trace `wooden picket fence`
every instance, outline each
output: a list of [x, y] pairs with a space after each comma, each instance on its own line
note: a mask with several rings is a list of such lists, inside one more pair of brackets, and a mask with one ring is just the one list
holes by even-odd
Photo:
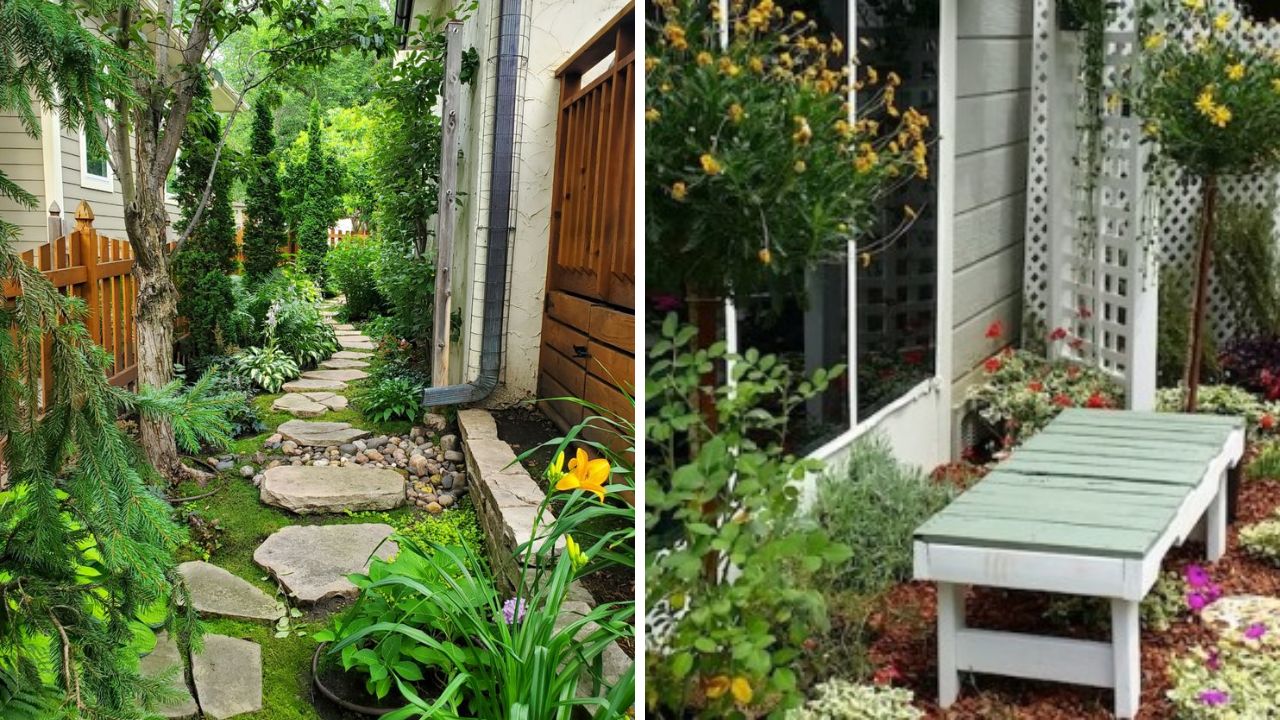
[[335, 228], [330, 228], [328, 234], [328, 247], [333, 248], [345, 240], [370, 237], [368, 231], [340, 231]]
[[[136, 281], [132, 274], [135, 254], [127, 241], [101, 236], [93, 226], [94, 214], [88, 203], [81, 201], [75, 213], [75, 229], [68, 234], [63, 234], [62, 221], [56, 207], [52, 208], [49, 220], [50, 242], [40, 247], [23, 253], [22, 260], [41, 271], [60, 291], [83, 300], [87, 309], [85, 324], [92, 340], [106, 350], [112, 361], [107, 373], [111, 385], [125, 387], [135, 385], [137, 378], [137, 350], [134, 308], [137, 292]], [[47, 404], [52, 392], [51, 340], [46, 339], [41, 353], [42, 371], [42, 396]], [[11, 280], [3, 284], [2, 296], [5, 301], [16, 297], [19, 290]]]
[[[237, 263], [243, 266], [244, 260], [244, 227], [242, 224], [237, 230], [235, 239]], [[278, 247], [278, 254], [290, 256], [297, 254], [297, 242], [290, 236], [287, 240], [285, 245]]]

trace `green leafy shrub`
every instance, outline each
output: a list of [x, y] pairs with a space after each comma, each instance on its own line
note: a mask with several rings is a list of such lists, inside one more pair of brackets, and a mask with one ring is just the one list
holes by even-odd
[[1186, 616], [1187, 610], [1186, 597], [1190, 588], [1183, 575], [1174, 571], [1168, 571], [1161, 574], [1154, 586], [1140, 604], [1140, 616], [1143, 627], [1160, 632], [1168, 631], [1174, 622]]
[[1216, 274], [1214, 280], [1229, 304], [1237, 334], [1273, 336], [1280, 332], [1280, 259], [1275, 248], [1274, 219], [1275, 208], [1269, 205], [1236, 202], [1225, 204], [1217, 226], [1214, 247], [1214, 263], [1231, 271]]
[[1275, 564], [1280, 564], [1280, 515], [1276, 515], [1268, 519], [1241, 528], [1239, 535], [1240, 544], [1247, 553], [1255, 557], [1269, 561]]
[[922, 712], [912, 706], [913, 694], [905, 688], [857, 684], [834, 678], [815, 686], [815, 697], [807, 701], [803, 707], [789, 711], [786, 715], [786, 720], [918, 720], [924, 716]]
[[298, 244], [298, 263], [303, 270], [322, 284], [328, 247], [328, 231], [339, 217], [342, 197], [342, 173], [335, 159], [324, 143], [324, 127], [320, 117], [318, 105], [313, 99], [307, 132], [294, 142], [305, 147], [300, 158], [293, 152], [286, 162], [284, 200], [285, 213]]
[[[1160, 271], [1158, 294], [1157, 380], [1160, 387], [1174, 387], [1183, 382], [1187, 357], [1189, 350], [1191, 299], [1191, 280], [1187, 272], [1167, 264]], [[1202, 357], [1202, 366], [1207, 376], [1214, 377], [1219, 371], [1216, 344], [1213, 332], [1207, 332], [1204, 337]]]
[[922, 472], [899, 464], [885, 439], [877, 435], [859, 441], [852, 450], [846, 467], [839, 472], [827, 474], [818, 481], [817, 498], [812, 511], [813, 520], [828, 532], [831, 538], [849, 547], [853, 552], [844, 562], [826, 567], [832, 587], [865, 595], [878, 593], [911, 576], [913, 532], [918, 525], [950, 502], [955, 493], [950, 487], [934, 483]]
[[[380, 243], [381, 249], [374, 273], [377, 290], [386, 299], [386, 311], [391, 320], [388, 330], [397, 338], [407, 340], [420, 349], [429, 348], [433, 333], [435, 285], [435, 267], [434, 258], [418, 254], [413, 244], [406, 240], [387, 238]], [[423, 353], [424, 360], [430, 353]]]
[[261, 347], [253, 347], [243, 350], [236, 356], [237, 370], [269, 393], [278, 393], [283, 384], [299, 376], [300, 371], [297, 363], [290, 355], [272, 344]]
[[1219, 640], [1215, 646], [1195, 648], [1170, 662], [1168, 670], [1172, 685], [1167, 695], [1173, 704], [1176, 717], [1180, 720], [1264, 720], [1274, 715], [1276, 688], [1280, 686], [1280, 629], [1259, 625], [1246, 629], [1245, 633], [1263, 633], [1251, 639], [1238, 630]]
[[325, 259], [329, 280], [345, 298], [345, 306], [341, 311], [346, 320], [357, 321], [378, 313], [383, 309], [384, 301], [374, 280], [374, 270], [381, 253], [381, 243], [371, 238], [354, 237], [345, 240], [330, 250]]
[[385, 422], [399, 417], [414, 422], [423, 412], [421, 401], [424, 386], [408, 377], [390, 377], [378, 379], [372, 379], [364, 384], [355, 395], [353, 399], [365, 417], [376, 422]]
[[439, 515], [413, 515], [408, 521], [397, 527], [397, 533], [415, 542], [421, 547], [430, 547], [434, 545], [457, 546], [466, 546], [481, 554], [485, 550], [484, 535], [474, 508], [468, 505], [455, 508]]
[[983, 378], [968, 389], [967, 398], [977, 409], [979, 415], [1001, 439], [1001, 445], [1005, 450], [1017, 446], [1043, 428], [1065, 408], [1074, 407], [1104, 408], [1121, 406], [1123, 392], [1112, 379], [1096, 368], [1084, 367], [1065, 359], [1051, 361], [1023, 350], [1007, 350], [985, 361]]
[[[1263, 432], [1273, 432], [1276, 421], [1280, 419], [1280, 403], [1264, 401], [1256, 395], [1242, 388], [1232, 385], [1208, 385], [1199, 387], [1197, 413], [1245, 417], [1251, 436]], [[1185, 405], [1185, 390], [1181, 388], [1165, 388], [1157, 391], [1156, 405], [1159, 412], [1182, 412]]]
[[243, 239], [244, 273], [253, 282], [259, 282], [273, 272], [280, 260], [280, 250], [286, 240], [284, 217], [281, 212], [281, 189], [272, 111], [270, 99], [264, 94], [254, 100], [250, 158], [246, 158], [247, 176], [245, 198], [246, 220]]
[[249, 312], [255, 317], [264, 336], [272, 338], [275, 345], [289, 355], [299, 367], [311, 366], [328, 357], [339, 347], [333, 329], [324, 322], [317, 305], [321, 295], [319, 288], [311, 278], [291, 268], [282, 268], [271, 275], [260, 287], [249, 306]]
[[1253, 479], [1280, 479], [1280, 443], [1272, 441], [1261, 444], [1255, 455], [1246, 468], [1246, 477]]
[[[770, 409], [799, 405], [825, 391], [841, 367], [802, 378], [776, 356], [750, 350], [732, 359], [734, 386], [707, 387], [702, 376], [727, 357], [723, 341], [699, 350], [692, 345], [697, 328], [679, 325], [673, 313], [662, 323], [659, 337], [650, 350], [646, 390], [648, 451], [646, 455], [647, 606], [668, 608], [670, 615], [661, 634], [651, 634], [647, 652], [647, 703], [652, 713], [718, 718], [738, 710], [759, 714], [798, 706], [803, 701], [792, 664], [805, 653], [803, 642], [830, 626], [825, 603], [816, 581], [821, 570], [846, 563], [852, 553], [809, 519], [799, 515], [799, 485], [809, 473], [821, 471], [821, 462], [789, 455], [783, 450], [790, 414]], [[705, 399], [714, 403], [714, 433], [701, 411]], [[692, 450], [685, 441], [697, 438]]]

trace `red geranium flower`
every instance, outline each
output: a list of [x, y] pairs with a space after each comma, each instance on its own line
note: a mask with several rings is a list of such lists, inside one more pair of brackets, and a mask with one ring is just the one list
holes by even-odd
[[904, 351], [903, 358], [904, 362], [910, 365], [918, 365], [922, 363], [924, 359], [924, 355], [922, 351], [918, 350]]
[[1071, 407], [1075, 404], [1072, 398], [1065, 394], [1060, 393], [1054, 397], [1053, 402], [1060, 407]]
[[1093, 315], [1091, 312], [1086, 306], [1082, 305], [1078, 308], [1078, 314], [1080, 318], [1085, 319], [1089, 318]]
[[1274, 428], [1275, 424], [1275, 418], [1269, 414], [1264, 414], [1260, 419], [1259, 424], [1260, 428], [1268, 431]]
[[1044, 385], [1039, 381], [1034, 381], [1034, 380], [1028, 383], [1027, 388], [1033, 392], [1038, 393], [1044, 391]]
[[1000, 358], [996, 356], [994, 356], [987, 359], [984, 364], [984, 367], [987, 373], [995, 373], [1001, 368], [1002, 362]]
[[1104, 408], [1109, 407], [1110, 403], [1108, 399], [1099, 392], [1095, 391], [1089, 397], [1086, 401], [1086, 407], [1091, 408]]
[[1050, 341], [1059, 341], [1067, 337], [1067, 329], [1060, 327], [1053, 330], [1049, 336]]
[[1001, 321], [996, 320], [988, 327], [985, 333], [985, 337], [989, 339], [997, 339], [1001, 337], [1003, 333], [1003, 326]]
[[891, 664], [876, 671], [873, 677], [873, 682], [878, 685], [888, 685], [894, 680], [901, 678], [901, 672], [895, 666]]

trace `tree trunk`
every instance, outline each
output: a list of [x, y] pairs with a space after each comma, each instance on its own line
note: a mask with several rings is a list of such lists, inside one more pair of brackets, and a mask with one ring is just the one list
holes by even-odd
[[1195, 289], [1192, 307], [1190, 350], [1186, 375], [1187, 393], [1185, 412], [1196, 412], [1204, 346], [1205, 321], [1208, 301], [1208, 285], [1212, 259], [1212, 246], [1218, 190], [1215, 176], [1209, 175], [1202, 178], [1202, 219]]

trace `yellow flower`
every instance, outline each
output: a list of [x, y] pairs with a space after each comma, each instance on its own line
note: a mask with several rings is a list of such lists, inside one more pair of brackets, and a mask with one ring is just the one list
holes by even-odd
[[761, 248], [758, 252], [758, 259], [760, 263], [767, 266], [772, 264], [773, 260], [770, 249], [766, 247], [767, 248]]
[[683, 201], [687, 194], [687, 187], [685, 183], [681, 181], [676, 181], [671, 187], [671, 194], [673, 198], [678, 201]]
[[789, 53], [783, 52], [778, 57], [779, 64], [781, 67], [788, 68], [792, 67], [793, 63], [793, 60]]
[[1159, 31], [1152, 34], [1145, 39], [1144, 45], [1147, 50], [1153, 50], [1163, 46], [1166, 39], [1165, 33]]
[[731, 691], [734, 698], [739, 704], [744, 705], [750, 702], [753, 696], [753, 690], [748, 680], [745, 677], [739, 676], [733, 679], [731, 685]]
[[853, 129], [847, 120], [841, 119], [834, 122], [834, 127], [838, 135], [847, 140], [853, 135]]
[[722, 165], [717, 161], [715, 157], [708, 153], [704, 153], [700, 158], [700, 163], [704, 172], [708, 175], [717, 175], [721, 173], [723, 169]]
[[1204, 0], [1183, 0], [1183, 5], [1187, 8], [1194, 11], [1200, 11], [1204, 9]]
[[799, 145], [808, 145], [813, 136], [813, 133], [806, 119], [802, 116], [795, 116], [793, 119], [797, 129], [792, 136], [792, 141]]
[[1227, 67], [1227, 75], [1230, 80], [1238, 81], [1244, 78], [1246, 70], [1245, 66], [1243, 62], [1238, 62]]
[[762, 30], [767, 28], [768, 20], [768, 15], [753, 7], [747, 14], [747, 23], [750, 28], [756, 30]]
[[733, 103], [729, 108], [727, 114], [730, 120], [736, 124], [740, 122], [745, 116], [745, 111], [739, 103]]
[[700, 66], [705, 66], [710, 65], [713, 61], [712, 55], [706, 51], [701, 51], [696, 56], [696, 63]]
[[861, 264], [863, 268], [869, 267], [872, 261], [872, 256], [870, 252], [865, 252], [860, 255]]
[[605, 494], [603, 483], [608, 479], [612, 469], [607, 459], [601, 458], [590, 460], [585, 450], [578, 448], [575, 458], [570, 460], [568, 465], [569, 473], [565, 474], [555, 486], [558, 491], [584, 490], [595, 493], [603, 502]]
[[721, 57], [718, 63], [719, 72], [730, 77], [736, 77], [740, 72], [740, 67], [734, 63], [732, 61], [729, 57]]
[[1280, 92], [1280, 78], [1276, 78], [1271, 81], [1271, 84], [1274, 91]]
[[1213, 86], [1207, 86], [1198, 97], [1195, 103], [1196, 109], [1202, 114], [1207, 116], [1211, 114], [1215, 106], [1214, 95], [1214, 90]]
[[833, 37], [831, 41], [830, 48], [833, 53], [837, 55], [841, 54], [844, 48], [843, 43], [838, 37]]
[[1215, 110], [1210, 119], [1213, 124], [1220, 128], [1225, 128], [1232, 119], [1233, 115], [1230, 109], [1220, 104]]
[[806, 18], [805, 12], [798, 10], [792, 12], [791, 17], [792, 22], [803, 22]]
[[555, 455], [555, 457], [550, 465], [545, 472], [545, 476], [549, 482], [554, 485], [560, 481], [564, 474], [563, 470], [564, 460], [563, 450]]
[[1231, 20], [1231, 16], [1229, 12], [1223, 11], [1216, 16], [1214, 20], [1214, 26], [1217, 30], [1222, 31], [1226, 30]]
[[684, 28], [674, 23], [668, 23], [664, 28], [664, 36], [671, 46], [677, 50], [686, 50], [688, 45]]
[[571, 535], [566, 535], [565, 538], [568, 555], [575, 571], [580, 570], [587, 565], [589, 559]]
[[1144, 124], [1143, 129], [1145, 134], [1150, 137], [1156, 137], [1159, 133], [1159, 129], [1157, 124], [1153, 122], [1148, 122]]
[[650, 57], [645, 59], [645, 68], [647, 72], [650, 72], [659, 65], [661, 61], [657, 58]]
[[866, 76], [868, 84], [874, 84], [878, 83], [879, 79], [878, 71], [872, 66], [868, 66], [866, 69]]
[[886, 83], [891, 87], [898, 87], [901, 83], [901, 79], [899, 75], [895, 72], [888, 72]]
[[748, 64], [749, 69], [754, 73], [759, 74], [763, 72], [764, 68], [763, 60], [759, 57], [753, 57], [749, 59]]
[[723, 696], [729, 690], [731, 683], [730, 677], [724, 675], [721, 675], [710, 678], [704, 682], [704, 691], [708, 699], [717, 699]]
[[918, 217], [918, 213], [913, 207], [909, 205], [904, 205], [904, 213], [908, 220], [914, 221]]
[[797, 160], [794, 164], [793, 168], [795, 173], [800, 174], [805, 172], [807, 168], [805, 161], [801, 160]]
[[855, 168], [858, 174], [866, 174], [876, 167], [879, 161], [878, 155], [869, 143], [863, 143], [860, 147], [857, 155], [854, 161]]
[[660, 112], [655, 108], [647, 108], [645, 112], [645, 118], [646, 122], [654, 122], [658, 120], [661, 116]]

